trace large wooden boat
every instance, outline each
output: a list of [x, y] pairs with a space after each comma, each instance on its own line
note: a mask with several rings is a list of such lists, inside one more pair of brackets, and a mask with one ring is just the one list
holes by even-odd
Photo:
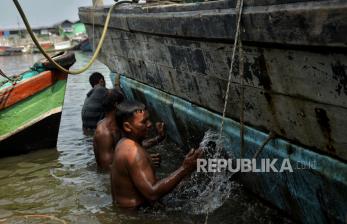
[[[35, 149], [50, 148], [56, 145], [59, 128], [62, 109], [65, 93], [67, 79], [67, 75], [53, 68], [48, 61], [43, 60], [34, 65], [31, 69], [15, 77], [16, 82], [7, 82], [0, 84], [0, 157], [18, 154], [28, 152]], [[55, 60], [63, 66], [68, 68], [76, 61], [73, 53], [60, 54], [55, 56]]]
[[[346, 222], [347, 200], [347, 147], [347, 46], [346, 42], [347, 30], [347, 2], [343, 0], [318, 0], [314, 1], [302, 0], [245, 0], [242, 16], [241, 38], [243, 42], [244, 58], [245, 108], [245, 157], [252, 158], [255, 152], [268, 136], [269, 131], [277, 133], [277, 138], [266, 145], [259, 157], [264, 158], [289, 159], [295, 170], [291, 173], [246, 173], [240, 176], [240, 181], [256, 194], [288, 213], [293, 219], [306, 223], [342, 223]], [[224, 103], [236, 26], [236, 1], [214, 1], [208, 2], [159, 6], [141, 5], [129, 5], [116, 9], [113, 13], [107, 36], [99, 58], [103, 62], [115, 73], [121, 74], [121, 85], [128, 97], [140, 99], [156, 110], [156, 114], [166, 122], [170, 138], [178, 143], [190, 147], [199, 142], [204, 132], [210, 128], [219, 129]], [[229, 149], [239, 156], [240, 137], [239, 133], [240, 103], [240, 78], [236, 69], [232, 79], [225, 130], [225, 134], [233, 141]], [[79, 14], [81, 21], [85, 23], [90, 38], [97, 43], [100, 37], [107, 11], [106, 8], [80, 8]]]
[[4, 46], [0, 46], [0, 56], [10, 56], [15, 55], [22, 54], [23, 47], [18, 47]]

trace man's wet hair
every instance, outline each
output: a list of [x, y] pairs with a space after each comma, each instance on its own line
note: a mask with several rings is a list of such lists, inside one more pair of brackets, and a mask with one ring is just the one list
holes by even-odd
[[117, 124], [122, 131], [123, 129], [123, 123], [130, 120], [134, 115], [137, 111], [138, 112], [146, 110], [146, 106], [142, 103], [137, 101], [129, 101], [127, 100], [117, 105], [116, 118]]
[[124, 100], [124, 96], [120, 91], [115, 89], [111, 89], [103, 100], [102, 105], [105, 111], [105, 112], [109, 112], [113, 111], [116, 107], [116, 105], [120, 103]]
[[104, 76], [102, 74], [98, 72], [95, 72], [91, 74], [89, 78], [89, 81], [92, 87], [93, 87], [98, 84], [101, 79], [102, 79], [104, 80]]

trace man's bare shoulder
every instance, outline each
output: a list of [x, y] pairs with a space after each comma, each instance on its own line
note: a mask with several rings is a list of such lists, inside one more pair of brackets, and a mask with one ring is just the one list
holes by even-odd
[[133, 140], [126, 138], [122, 138], [118, 143], [116, 147], [116, 153], [118, 156], [127, 158], [128, 162], [130, 162], [130, 163], [136, 160], [140, 156], [144, 155], [144, 150], [142, 146], [140, 144]]
[[106, 122], [103, 120], [99, 122], [95, 130], [94, 136], [94, 140], [96, 137], [96, 139], [100, 139], [110, 137], [112, 137], [112, 133], [110, 131], [107, 127]]

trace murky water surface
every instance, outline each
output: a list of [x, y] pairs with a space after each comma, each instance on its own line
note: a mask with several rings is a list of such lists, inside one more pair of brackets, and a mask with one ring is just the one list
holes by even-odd
[[[200, 223], [205, 223], [205, 215], [192, 215], [199, 213], [193, 203], [180, 209], [165, 209], [161, 208], [133, 213], [120, 210], [113, 206], [111, 197], [109, 175], [104, 173], [97, 172], [92, 147], [92, 140], [82, 134], [80, 112], [86, 94], [90, 88], [88, 77], [94, 71], [99, 71], [107, 77], [110, 71], [100, 63], [95, 63], [89, 71], [77, 76], [69, 76], [57, 148], [42, 150], [19, 156], [0, 159], [0, 223], [67, 223]], [[282, 217], [276, 210], [265, 205], [248, 192], [240, 185], [235, 182], [231, 182], [227, 189], [230, 193], [229, 197], [221, 207], [209, 214], [208, 223], [275, 223], [279, 222], [292, 223], [287, 219]], [[179, 166], [183, 158], [184, 154], [174, 143], [165, 142], [151, 150], [162, 154], [162, 164], [157, 173], [161, 178]], [[40, 58], [40, 55], [26, 55], [11, 57], [0, 57], [0, 68], [7, 74], [16, 74], [22, 72]], [[90, 57], [90, 54], [82, 53], [77, 53], [77, 61], [73, 68], [78, 68], [85, 64]], [[176, 190], [173, 195], [166, 196], [166, 201], [175, 201]], [[111, 87], [109, 80], [106, 86]], [[197, 198], [191, 198], [195, 203]], [[201, 201], [206, 204], [206, 199]]]

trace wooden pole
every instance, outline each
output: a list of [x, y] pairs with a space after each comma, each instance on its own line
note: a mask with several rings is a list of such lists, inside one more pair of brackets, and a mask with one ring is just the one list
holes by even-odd
[[93, 6], [96, 7], [101, 7], [105, 4], [103, 4], [103, 0], [93, 0]]

